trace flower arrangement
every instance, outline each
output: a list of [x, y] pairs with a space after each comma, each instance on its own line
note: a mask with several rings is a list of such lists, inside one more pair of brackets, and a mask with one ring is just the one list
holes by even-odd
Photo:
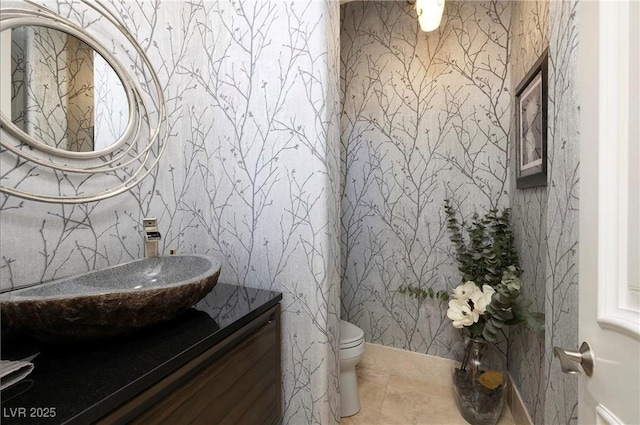
[[474, 337], [480, 336], [489, 341], [494, 342], [498, 334], [504, 327], [526, 322], [537, 334], [542, 335], [544, 331], [543, 318], [541, 314], [529, 312], [530, 302], [520, 295], [521, 279], [515, 275], [516, 268], [512, 265], [504, 273], [500, 282], [494, 287], [485, 283], [481, 289], [474, 281], [468, 281], [454, 288], [447, 312], [447, 317], [451, 320], [454, 328], [465, 329]]
[[447, 316], [452, 322], [453, 327], [461, 330], [466, 339], [463, 352], [457, 353], [460, 366], [453, 369], [452, 374], [456, 404], [462, 416], [470, 423], [476, 425], [496, 424], [499, 419], [503, 404], [506, 385], [504, 357], [493, 343], [505, 327], [525, 322], [540, 336], [544, 331], [543, 314], [529, 312], [531, 302], [523, 297], [520, 292], [522, 281], [520, 277], [522, 273], [513, 241], [509, 218], [509, 209], [492, 210], [482, 217], [475, 213], [470, 224], [458, 221], [456, 213], [450, 201], [445, 200], [445, 209], [450, 237], [455, 249], [455, 256], [461, 276], [461, 283], [450, 292], [412, 285], [404, 285], [398, 291], [419, 299], [435, 298], [448, 302]]
[[453, 300], [449, 301], [449, 308], [447, 312], [447, 316], [453, 323], [453, 328], [462, 328], [465, 326], [471, 326], [479, 321], [480, 316], [484, 315], [487, 307], [490, 303], [495, 290], [490, 285], [484, 285], [480, 288], [472, 281], [468, 281], [453, 289]]
[[531, 302], [523, 297], [520, 292], [522, 283], [520, 276], [522, 272], [519, 265], [509, 221], [509, 209], [504, 209], [500, 214], [498, 210], [492, 210], [483, 217], [475, 213], [470, 224], [458, 221], [450, 200], [445, 200], [448, 229], [451, 235], [450, 239], [455, 247], [455, 255], [462, 278], [462, 283], [453, 289], [451, 294], [444, 290], [435, 291], [431, 288], [423, 288], [412, 285], [406, 285], [400, 288], [400, 292], [422, 300], [428, 297], [448, 301], [447, 317], [451, 320], [453, 326], [474, 337], [482, 337], [488, 341], [495, 342], [498, 334], [504, 327], [526, 322], [539, 336], [544, 334], [544, 315], [530, 312]]

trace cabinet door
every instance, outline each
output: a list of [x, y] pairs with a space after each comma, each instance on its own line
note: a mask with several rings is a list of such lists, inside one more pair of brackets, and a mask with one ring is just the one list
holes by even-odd
[[152, 425], [204, 424], [208, 425], [225, 424], [278, 424], [281, 414], [281, 365], [280, 306], [277, 305], [232, 334], [227, 338], [195, 358], [154, 385], [100, 420], [97, 425], [141, 424]]
[[279, 398], [280, 378], [279, 373], [279, 345], [276, 322], [269, 321], [245, 340], [146, 412], [134, 420], [133, 424], [166, 424], [171, 425], [187, 423], [200, 424], [265, 424], [276, 423], [280, 414]]

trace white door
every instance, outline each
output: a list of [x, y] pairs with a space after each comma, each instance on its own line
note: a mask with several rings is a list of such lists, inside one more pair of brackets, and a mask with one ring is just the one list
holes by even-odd
[[580, 200], [579, 339], [590, 344], [594, 359], [594, 369], [591, 378], [583, 371], [579, 379], [579, 400], [578, 423], [583, 424], [640, 424], [640, 107], [640, 0], [609, 1], [581, 1], [580, 10], [580, 101], [581, 113]]

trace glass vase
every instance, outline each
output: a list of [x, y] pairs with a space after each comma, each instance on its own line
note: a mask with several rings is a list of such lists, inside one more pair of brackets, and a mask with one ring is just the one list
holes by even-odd
[[456, 404], [463, 418], [472, 425], [495, 425], [499, 420], [504, 403], [506, 384], [506, 363], [504, 357], [493, 344], [480, 337], [473, 337], [466, 340], [463, 348], [456, 354], [456, 358], [460, 361], [460, 365], [455, 366], [452, 371], [453, 384]]

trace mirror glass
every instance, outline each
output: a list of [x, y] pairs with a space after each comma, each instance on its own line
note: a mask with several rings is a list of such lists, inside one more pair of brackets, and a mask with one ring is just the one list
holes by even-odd
[[71, 152], [90, 152], [105, 149], [117, 141], [124, 133], [129, 120], [129, 104], [122, 82], [108, 62], [89, 45], [70, 34], [44, 26], [19, 26], [4, 31], [11, 31], [11, 99], [10, 118], [7, 110], [3, 112], [6, 119], [10, 119], [19, 129], [48, 146]]

